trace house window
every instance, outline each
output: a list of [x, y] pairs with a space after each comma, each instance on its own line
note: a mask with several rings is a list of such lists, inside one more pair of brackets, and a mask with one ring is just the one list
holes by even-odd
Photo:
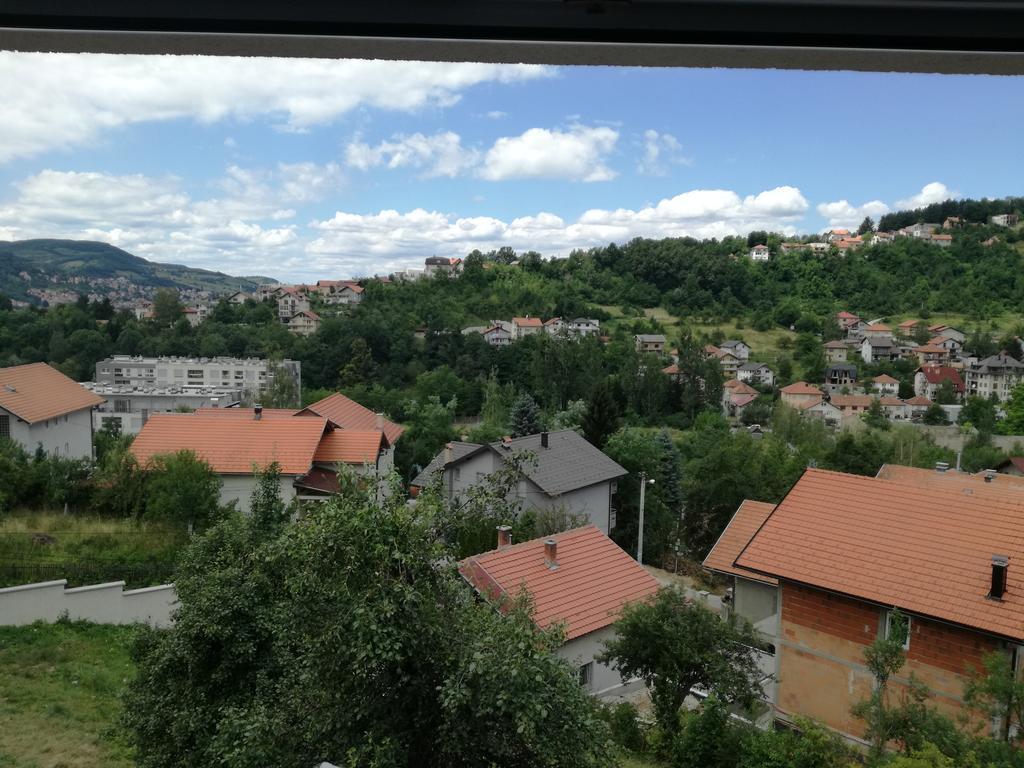
[[578, 667], [578, 678], [580, 686], [584, 688], [590, 688], [592, 683], [593, 666], [593, 662], [588, 662]]
[[10, 427], [10, 416], [5, 414], [0, 415], [0, 438], [11, 438]]
[[128, 400], [122, 399], [114, 399], [114, 413], [126, 413], [130, 412], [130, 404]]
[[[906, 615], [902, 615], [904, 624], [903, 631], [903, 650], [909, 650], [911, 632], [911, 617]], [[895, 612], [891, 611], [886, 613], [885, 630], [885, 638], [889, 640], [896, 628], [894, 622], [896, 616]]]
[[202, 379], [204, 375], [203, 369], [188, 369], [188, 379]]

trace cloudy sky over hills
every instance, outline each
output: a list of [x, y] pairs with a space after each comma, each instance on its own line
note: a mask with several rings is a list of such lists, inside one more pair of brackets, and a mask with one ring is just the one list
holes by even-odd
[[958, 196], [1020, 195], [1024, 159], [1017, 140], [1024, 117], [1024, 78], [759, 71], [630, 69], [426, 63], [0, 53], [0, 238], [69, 237], [103, 240], [150, 259], [285, 279], [360, 276], [420, 264], [426, 255], [455, 255], [507, 245], [551, 255], [637, 236], [717, 237], [764, 228], [793, 233], [856, 225], [865, 217]]

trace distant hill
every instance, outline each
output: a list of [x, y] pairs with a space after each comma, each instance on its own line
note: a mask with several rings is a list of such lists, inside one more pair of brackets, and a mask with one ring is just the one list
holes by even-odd
[[119, 284], [118, 277], [128, 281], [138, 293], [145, 294], [160, 288], [173, 288], [180, 291], [201, 290], [224, 293], [240, 290], [253, 290], [258, 283], [277, 282], [270, 278], [255, 276], [235, 277], [224, 273], [172, 264], [154, 263], [104, 242], [50, 239], [0, 241], [0, 293], [19, 299], [33, 299], [28, 289], [89, 291], [105, 294]]

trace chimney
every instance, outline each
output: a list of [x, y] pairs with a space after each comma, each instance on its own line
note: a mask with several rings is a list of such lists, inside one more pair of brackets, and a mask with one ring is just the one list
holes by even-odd
[[992, 555], [992, 568], [991, 585], [989, 597], [993, 599], [1001, 600], [1006, 591], [1007, 581], [1008, 561], [1008, 557], [1003, 555]]
[[506, 525], [497, 526], [497, 545], [498, 549], [502, 549], [511, 545], [512, 541], [512, 530], [511, 526]]
[[545, 563], [549, 569], [556, 570], [558, 566], [557, 557], [557, 542], [553, 539], [547, 539], [544, 544], [544, 551]]
[[548, 432], [543, 430], [540, 434], [541, 447], [545, 449], [549, 447]]
[[936, 462], [935, 467], [936, 471], [940, 473], [945, 473], [949, 468], [948, 462]]
[[997, 474], [996, 470], [992, 469], [986, 469], [984, 472], [984, 481], [987, 483], [991, 483], [995, 478]]
[[383, 413], [375, 413], [375, 429], [379, 431], [384, 431], [384, 417]]
[[254, 406], [254, 420], [259, 421], [262, 417], [263, 406], [258, 404]]
[[502, 447], [506, 450], [510, 450], [511, 448], [512, 439], [511, 436], [504, 436], [502, 439]]
[[453, 448], [452, 443], [448, 442], [445, 446], [444, 453], [444, 461], [445, 465], [450, 464], [453, 460]]

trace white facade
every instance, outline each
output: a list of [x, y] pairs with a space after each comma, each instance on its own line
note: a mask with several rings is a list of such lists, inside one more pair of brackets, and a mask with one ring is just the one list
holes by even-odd
[[599, 320], [586, 318], [575, 318], [569, 324], [569, 328], [572, 333], [581, 336], [586, 336], [600, 333], [600, 324]]
[[170, 584], [124, 591], [125, 581], [120, 581], [66, 589], [67, 580], [62, 580], [22, 585], [0, 589], [0, 625], [21, 626], [38, 621], [53, 622], [66, 615], [68, 619], [105, 624], [122, 624], [145, 623], [159, 627], [171, 624], [171, 614], [178, 603], [174, 587]]
[[753, 261], [768, 261], [770, 258], [770, 249], [764, 245], [756, 245], [748, 252], [748, 257]]
[[618, 671], [600, 662], [596, 658], [604, 649], [604, 643], [613, 638], [615, 634], [614, 629], [609, 626], [570, 640], [555, 651], [556, 655], [566, 660], [579, 671], [581, 686], [592, 695], [599, 698], [627, 693], [644, 686], [641, 680], [624, 681]]
[[0, 408], [0, 436], [10, 438], [30, 453], [34, 453], [38, 448], [51, 455], [79, 459], [92, 457], [92, 408], [86, 408], [66, 414], [30, 424], [5, 409]]
[[[99, 384], [144, 388], [197, 387], [243, 389], [255, 395], [266, 390], [273, 380], [274, 372], [269, 361], [264, 359], [216, 357], [212, 358], [150, 357], [116, 355], [96, 363], [94, 380]], [[301, 392], [301, 362], [291, 360], [283, 360], [278, 363], [280, 371], [294, 379], [297, 391]]]

